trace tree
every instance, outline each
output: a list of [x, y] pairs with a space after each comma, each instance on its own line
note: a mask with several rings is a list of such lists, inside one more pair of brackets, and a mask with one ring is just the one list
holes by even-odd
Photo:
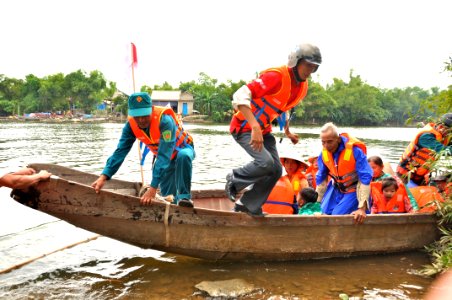
[[157, 85], [154, 85], [153, 91], [154, 90], [163, 90], [170, 91], [175, 90], [166, 80], [161, 86]]
[[7, 114], [20, 114], [20, 101], [24, 84], [23, 80], [4, 77], [2, 74], [0, 77], [0, 113]]
[[337, 110], [337, 103], [326, 91], [318, 82], [309, 81], [309, 87], [307, 95], [301, 104], [295, 108], [296, 115], [296, 119], [301, 120], [303, 124], [314, 124], [323, 123], [327, 121], [333, 121], [335, 122], [340, 119], [339, 112], [341, 112]]

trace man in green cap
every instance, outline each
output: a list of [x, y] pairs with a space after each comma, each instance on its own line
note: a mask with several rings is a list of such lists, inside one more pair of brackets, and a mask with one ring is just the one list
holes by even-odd
[[140, 199], [141, 204], [149, 205], [155, 197], [158, 186], [163, 196], [173, 195], [176, 205], [187, 207], [193, 207], [191, 196], [192, 162], [195, 157], [192, 137], [183, 128], [173, 110], [167, 107], [152, 106], [152, 100], [147, 92], [133, 93], [128, 100], [128, 120], [123, 129], [122, 134], [115, 152], [109, 158], [104, 169], [99, 177], [91, 186], [98, 192], [102, 189], [106, 180], [110, 179], [118, 170], [137, 138], [146, 145], [156, 158], [152, 173], [152, 180], [149, 188]]

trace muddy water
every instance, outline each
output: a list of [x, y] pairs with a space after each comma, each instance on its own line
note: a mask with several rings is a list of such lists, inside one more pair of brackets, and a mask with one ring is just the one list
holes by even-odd
[[[0, 276], [0, 298], [17, 299], [206, 299], [194, 286], [201, 281], [240, 278], [255, 285], [259, 290], [244, 299], [274, 299], [278, 295], [285, 299], [337, 299], [344, 293], [356, 299], [421, 299], [432, 280], [415, 275], [415, 270], [428, 263], [428, 257], [422, 252], [414, 252], [377, 256], [295, 262], [237, 263], [224, 263], [204, 261], [152, 250], [145, 250], [103, 237], [47, 256], [21, 268]], [[0, 169], [15, 168], [33, 162], [44, 162], [55, 163], [98, 174], [116, 145], [122, 128], [122, 124], [78, 124], [0, 123]], [[90, 237], [95, 234], [77, 228], [57, 219], [21, 206], [10, 199], [8, 189], [0, 188], [0, 270]], [[227, 133], [227, 126], [210, 126], [188, 125], [195, 138], [197, 156], [194, 165], [193, 188], [221, 188], [224, 184], [224, 178], [230, 169], [248, 161], [248, 157], [240, 150]], [[345, 128], [344, 130], [366, 141], [369, 148], [369, 155], [380, 155], [385, 160], [395, 164], [400, 154], [414, 133], [415, 129], [385, 128]], [[306, 157], [319, 153], [318, 128], [300, 128], [293, 129], [302, 136], [301, 143], [293, 147], [286, 139], [278, 146], [281, 151], [294, 150]], [[137, 151], [133, 149], [115, 178], [140, 181], [141, 177], [137, 163]], [[150, 168], [145, 166], [145, 175], [150, 181]]]

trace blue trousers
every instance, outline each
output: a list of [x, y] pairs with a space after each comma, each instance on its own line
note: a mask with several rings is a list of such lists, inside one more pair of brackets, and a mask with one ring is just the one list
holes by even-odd
[[332, 184], [332, 180], [330, 180], [323, 198], [321, 202], [321, 208], [323, 214], [334, 215], [342, 215], [349, 214], [358, 209], [358, 202], [356, 192], [347, 193], [343, 193], [337, 188]]
[[186, 147], [178, 152], [177, 156], [172, 160], [170, 164], [162, 178], [160, 182], [160, 189], [163, 196], [171, 195], [175, 195], [175, 204], [177, 204], [180, 199], [191, 199], [191, 191], [192, 169], [192, 162], [195, 157], [195, 152], [193, 147]]

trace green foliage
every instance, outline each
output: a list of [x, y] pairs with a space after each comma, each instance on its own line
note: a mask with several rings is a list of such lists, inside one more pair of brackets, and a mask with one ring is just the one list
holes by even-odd
[[201, 72], [197, 81], [184, 82], [179, 84], [179, 90], [190, 92], [193, 96], [195, 101], [194, 104], [194, 109], [199, 111], [202, 115], [208, 115], [210, 119], [216, 122], [224, 122], [230, 119], [233, 112], [231, 103], [232, 95], [239, 88], [246, 83], [243, 81], [235, 82], [229, 81], [225, 83], [218, 84], [218, 80], [210, 77], [206, 74]]
[[[435, 88], [424, 90], [418, 87], [383, 89], [369, 85], [351, 70], [348, 82], [335, 78], [332, 83], [325, 87], [310, 79], [308, 93], [302, 103], [295, 108], [296, 114], [293, 124], [313, 124], [320, 125], [331, 121], [339, 125], [361, 126], [366, 125], [382, 125], [403, 126], [406, 120], [421, 122], [435, 119], [442, 114], [452, 110], [452, 84], [446, 91]], [[112, 99], [116, 89], [116, 84], [107, 81], [99, 70], [88, 73], [79, 70], [66, 75], [60, 73], [42, 78], [30, 74], [23, 80], [11, 78], [0, 75], [0, 115], [18, 114], [33, 112], [78, 109], [90, 114], [103, 99], [112, 100], [115, 105], [115, 111], [127, 112], [127, 98]], [[234, 112], [231, 103], [233, 93], [246, 83], [244, 81], [220, 83], [215, 79], [204, 73], [199, 73], [199, 79], [180, 83], [177, 89], [189, 92], [194, 96], [194, 109], [216, 122], [228, 122]], [[154, 90], [177, 90], [167, 82], [160, 85], [143, 85], [140, 90], [150, 93]], [[452, 58], [445, 63], [444, 72], [452, 72]]]
[[170, 91], [175, 90], [169, 83], [165, 81], [162, 85], [154, 85], [154, 88], [151, 90], [166, 90]]
[[80, 109], [88, 114], [99, 104], [105, 99], [110, 98], [116, 91], [116, 83], [107, 83], [102, 73], [98, 71], [93, 71], [88, 74], [80, 70], [66, 75], [59, 73], [41, 78], [31, 74], [26, 76], [25, 81], [6, 77], [0, 74], [0, 114], [17, 114], [37, 112], [63, 111], [75, 108]]
[[443, 272], [452, 267], [452, 201], [449, 197], [445, 202], [436, 204], [441, 208], [438, 210], [439, 222], [439, 229], [441, 233], [441, 238], [437, 241], [430, 245], [425, 248], [430, 254], [432, 261], [431, 265], [425, 266], [423, 270], [422, 269], [420, 273], [424, 275], [431, 276]]

